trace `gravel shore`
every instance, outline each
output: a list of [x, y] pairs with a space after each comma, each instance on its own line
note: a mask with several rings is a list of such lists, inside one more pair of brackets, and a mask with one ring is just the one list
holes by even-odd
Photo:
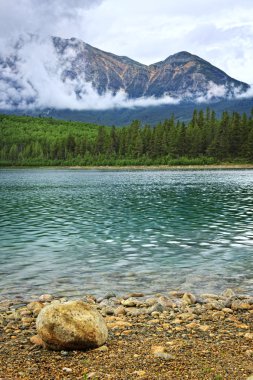
[[203, 294], [197, 297], [193, 294], [174, 291], [149, 297], [141, 293], [133, 293], [120, 296], [111, 293], [97, 299], [91, 295], [84, 296], [82, 300], [95, 306], [104, 316], [109, 332], [107, 344], [95, 350], [85, 351], [49, 351], [42, 347], [36, 332], [35, 320], [41, 309], [47, 304], [65, 302], [65, 298], [57, 299], [50, 295], [43, 295], [32, 300], [17, 299], [0, 301], [0, 380], [30, 379], [57, 380], [113, 379], [117, 380], [138, 379], [156, 380], [161, 379], [175, 380], [194, 379], [220, 380], [225, 379], [234, 380], [253, 379], [253, 296], [235, 294], [232, 290], [228, 289], [221, 294]]

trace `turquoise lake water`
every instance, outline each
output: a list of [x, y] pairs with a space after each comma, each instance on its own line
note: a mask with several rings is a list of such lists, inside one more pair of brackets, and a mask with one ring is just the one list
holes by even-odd
[[46, 293], [75, 297], [89, 293], [100, 295], [112, 290], [119, 294], [130, 291], [142, 291], [148, 294], [176, 289], [203, 292], [219, 292], [229, 287], [241, 292], [253, 293], [253, 170], [159, 171], [118, 171], [42, 169], [0, 169], [0, 291], [2, 297], [28, 296]]

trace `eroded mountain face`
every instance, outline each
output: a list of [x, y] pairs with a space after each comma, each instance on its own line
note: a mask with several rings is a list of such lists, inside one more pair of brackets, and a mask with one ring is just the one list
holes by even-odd
[[204, 93], [210, 89], [210, 85], [225, 86], [224, 91], [224, 96], [231, 94], [235, 91], [242, 92], [247, 90], [249, 86], [245, 83], [241, 82], [230, 77], [225, 73], [208, 62], [195, 55], [185, 52], [180, 52], [169, 57], [163, 61], [148, 66], [125, 57], [119, 56], [99, 50], [87, 44], [74, 39], [69, 40], [65, 40], [58, 38], [53, 38], [54, 44], [57, 51], [60, 55], [71, 46], [77, 52], [70, 71], [63, 74], [70, 79], [77, 78], [84, 73], [86, 80], [92, 83], [93, 87], [97, 89], [100, 94], [109, 90], [115, 93], [123, 89], [131, 98], [135, 98], [143, 96], [151, 96], [160, 97], [166, 94], [173, 96], [189, 96]]
[[[114, 95], [122, 90], [129, 98], [152, 97], [158, 98], [168, 95], [175, 98], [193, 99], [197, 97], [208, 95], [208, 99], [230, 97], [244, 92], [249, 88], [248, 84], [235, 80], [213, 65], [197, 56], [186, 52], [180, 52], [167, 58], [163, 61], [147, 66], [123, 56], [119, 56], [102, 51], [74, 38], [68, 39], [53, 37], [49, 40], [46, 48], [33, 35], [29, 41], [22, 41], [16, 44], [15, 48], [9, 55], [4, 52], [0, 52], [0, 105], [9, 102], [15, 105], [36, 103], [40, 105], [38, 100], [41, 96], [43, 83], [49, 87], [49, 94], [43, 94], [43, 105], [47, 106], [47, 99], [54, 91], [55, 86], [61, 92], [74, 95], [81, 100], [90, 87], [101, 95], [109, 91]], [[28, 48], [32, 40], [32, 49]]]

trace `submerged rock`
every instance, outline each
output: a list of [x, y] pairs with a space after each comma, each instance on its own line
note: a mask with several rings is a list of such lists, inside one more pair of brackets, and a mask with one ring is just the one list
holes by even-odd
[[98, 347], [104, 344], [108, 336], [108, 331], [104, 320], [100, 313], [93, 307], [81, 301], [72, 301], [60, 304], [52, 304], [47, 306], [42, 309], [37, 318], [36, 325], [38, 333], [45, 344], [46, 348], [57, 350], [64, 350], [62, 349], [72, 350], [94, 348]]

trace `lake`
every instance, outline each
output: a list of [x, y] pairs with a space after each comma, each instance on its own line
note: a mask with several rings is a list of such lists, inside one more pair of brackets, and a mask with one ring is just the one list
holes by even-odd
[[46, 293], [71, 297], [76, 297], [89, 293], [100, 296], [110, 291], [120, 294], [130, 291], [140, 291], [150, 294], [178, 289], [197, 292], [222, 292], [226, 287], [253, 295], [253, 170], [189, 170], [149, 171], [45, 169], [0, 169], [0, 285], [1, 297], [31, 296]]

